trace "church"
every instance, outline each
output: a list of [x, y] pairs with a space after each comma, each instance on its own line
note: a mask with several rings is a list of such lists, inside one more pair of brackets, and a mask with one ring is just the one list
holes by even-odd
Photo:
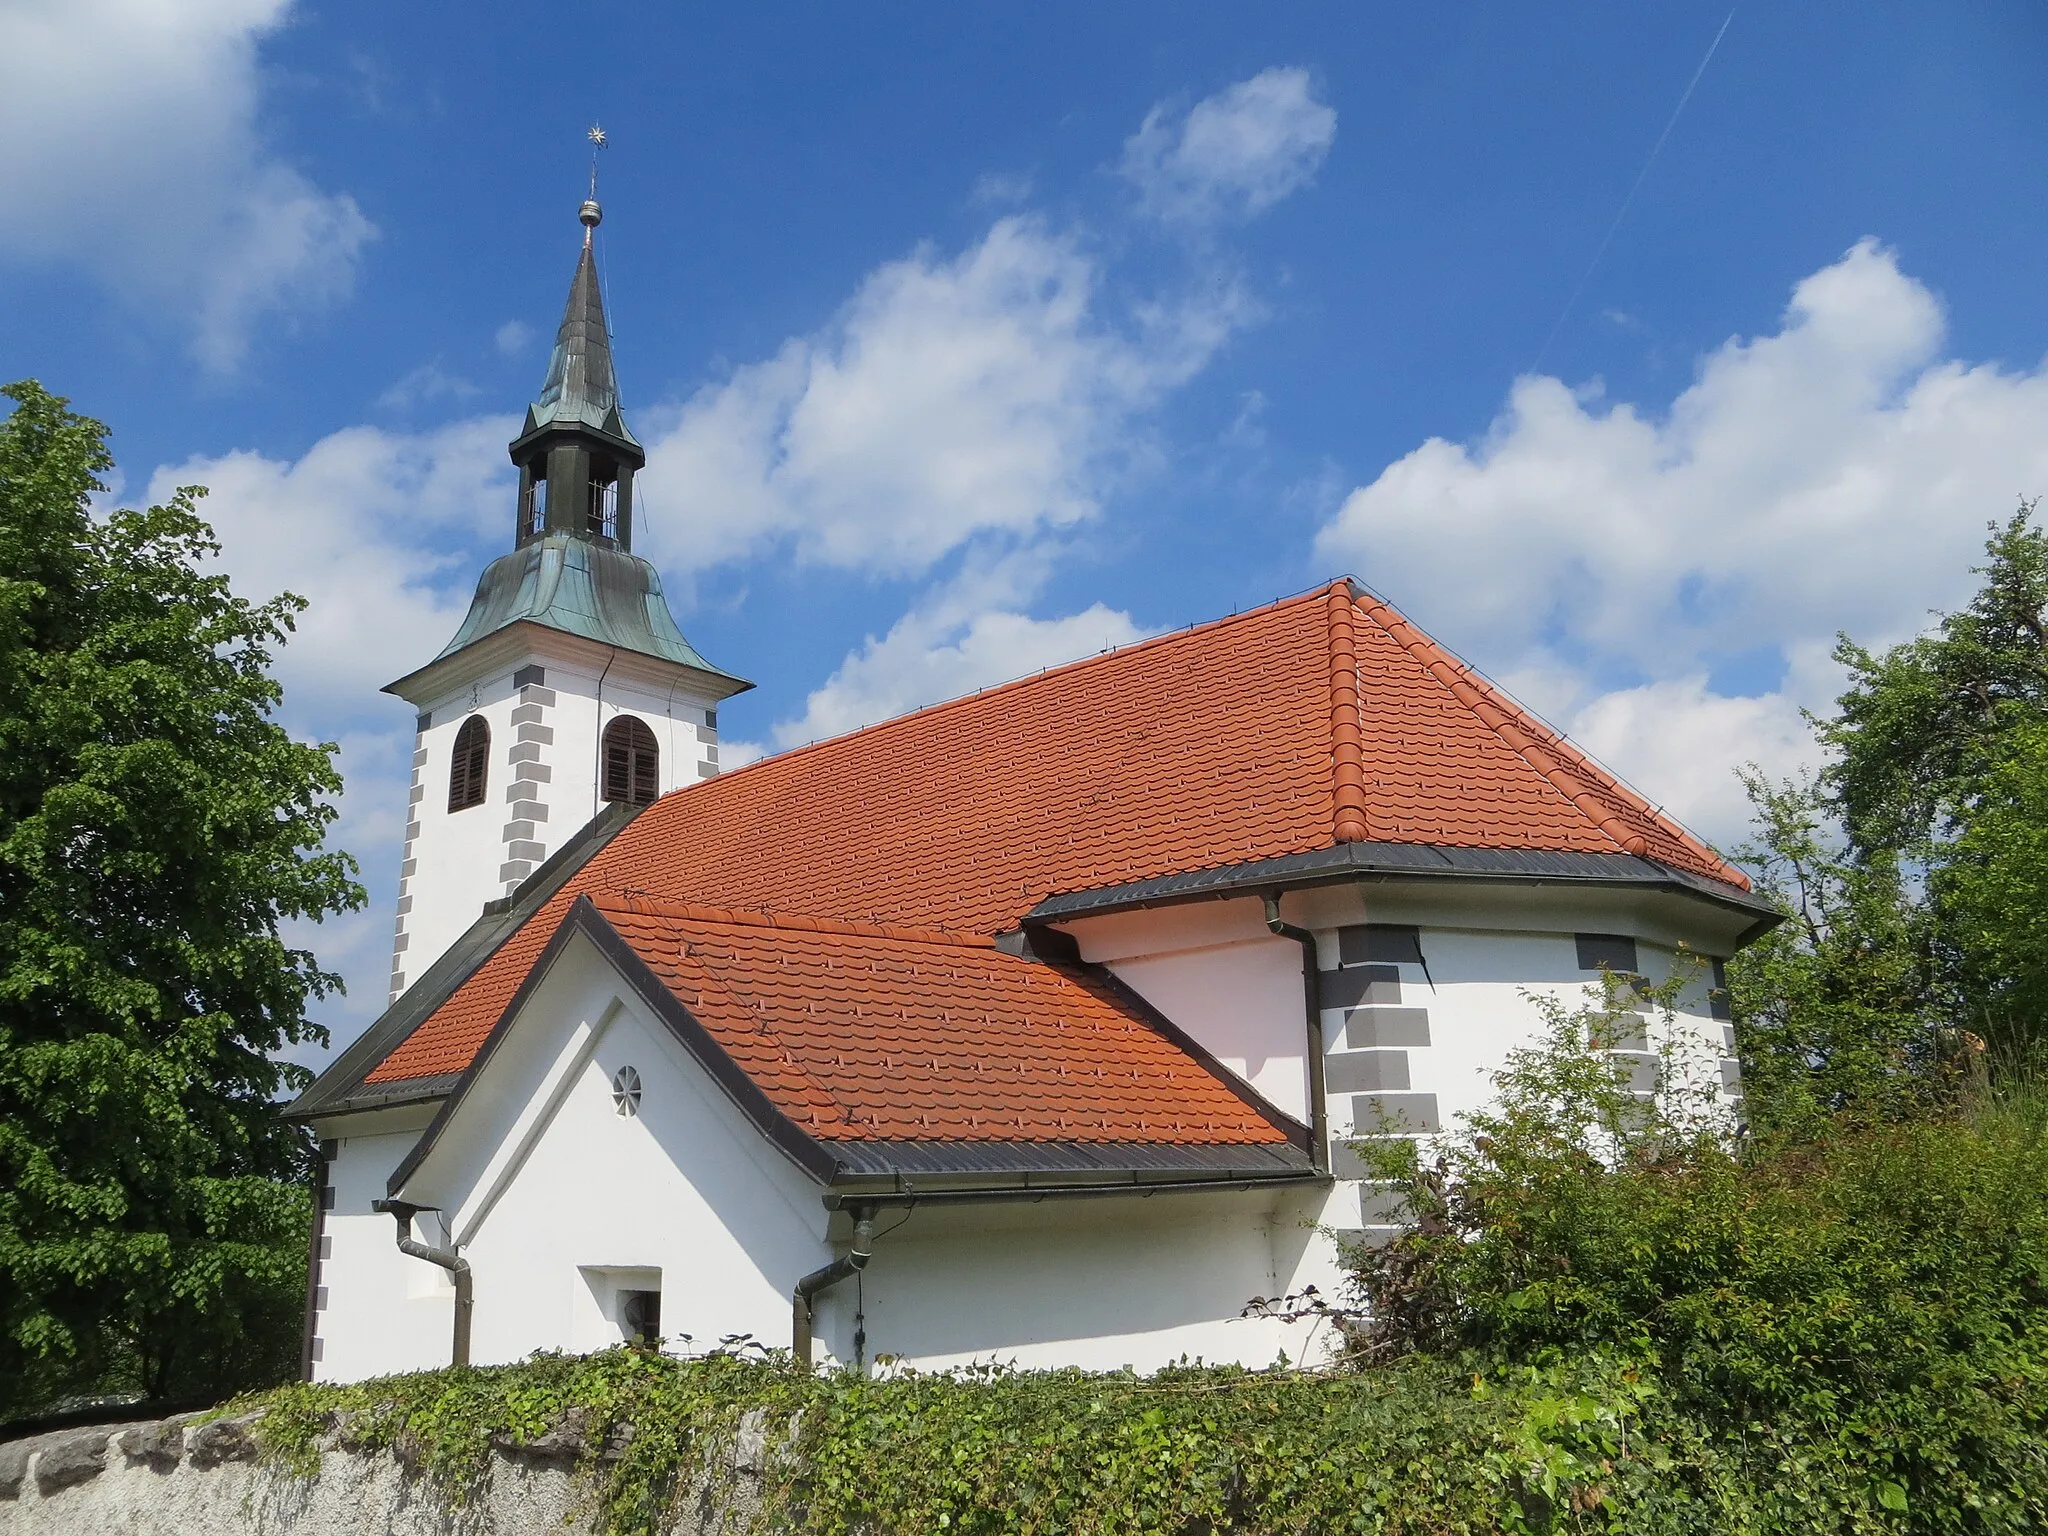
[[[682, 1352], [747, 1338], [818, 1366], [1154, 1368], [1185, 1358], [1260, 1366], [1329, 1348], [1313, 1324], [1260, 1314], [1253, 1298], [1342, 1289], [1342, 1248], [1394, 1229], [1387, 1195], [1359, 1177], [1358, 1138], [1433, 1133], [1487, 1101], [1490, 1073], [1538, 1028], [1530, 993], [1574, 999], [1606, 970], [1663, 980], [1684, 955], [1704, 958], [1676, 1026], [1720, 1062], [1719, 1092], [1740, 1095], [1718, 963], [1778, 919], [1737, 870], [1366, 589], [1346, 579], [720, 773], [719, 706], [752, 685], [691, 647], [634, 540], [633, 479], [646, 457], [622, 415], [591, 239], [595, 201], [544, 383], [509, 451], [519, 475], [510, 549], [483, 572], [464, 623], [440, 654], [388, 687], [418, 712], [387, 1011], [290, 1108], [319, 1137], [321, 1184], [309, 1286], [305, 1373], [328, 1381], [643, 1340]], [[1653, 1082], [1660, 1023], [1620, 1046]]]

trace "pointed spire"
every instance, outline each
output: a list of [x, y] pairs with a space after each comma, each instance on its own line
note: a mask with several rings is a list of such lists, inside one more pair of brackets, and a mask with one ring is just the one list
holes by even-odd
[[540, 395], [530, 408], [524, 433], [556, 425], [582, 425], [638, 446], [620, 414], [609, 334], [590, 235], [602, 219], [601, 209], [594, 198], [584, 201], [579, 216], [585, 227], [585, 238]]
[[603, 217], [595, 198], [585, 200], [580, 213], [586, 234], [541, 393], [529, 407], [521, 433], [509, 446], [510, 457], [522, 472], [515, 530], [518, 543], [557, 533], [603, 539], [626, 551], [631, 547], [632, 475], [646, 463], [645, 452], [626, 426], [621, 411], [601, 287], [590, 233]]

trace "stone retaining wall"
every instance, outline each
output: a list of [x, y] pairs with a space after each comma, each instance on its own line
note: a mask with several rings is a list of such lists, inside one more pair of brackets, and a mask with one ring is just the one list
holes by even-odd
[[[351, 1452], [328, 1438], [317, 1477], [303, 1478], [259, 1461], [251, 1418], [193, 1424], [187, 1416], [149, 1424], [61, 1431], [0, 1445], [0, 1536], [270, 1536], [550, 1536], [593, 1529], [585, 1490], [573, 1475], [582, 1440], [574, 1425], [561, 1426], [528, 1447], [500, 1447], [478, 1496], [453, 1514], [437, 1488], [417, 1476], [395, 1454]], [[744, 1426], [731, 1480], [713, 1496], [691, 1499], [689, 1515], [676, 1529], [697, 1536], [733, 1527], [733, 1517], [752, 1505], [749, 1451], [757, 1458], [760, 1436]]]

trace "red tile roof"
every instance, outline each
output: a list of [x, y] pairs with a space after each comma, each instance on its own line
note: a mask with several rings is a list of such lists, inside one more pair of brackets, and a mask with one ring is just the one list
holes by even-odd
[[1099, 1143], [1282, 1144], [1285, 1133], [1163, 1033], [1131, 1015], [1111, 984], [1093, 973], [1013, 957], [980, 935], [697, 907], [640, 897], [598, 896], [592, 904], [780, 1112], [817, 1140], [985, 1140]]
[[467, 1064], [577, 894], [630, 891], [696, 904], [985, 933], [1009, 929], [1044, 896], [1370, 840], [1484, 848], [1634, 853], [1746, 890], [1745, 877], [1378, 600], [1343, 581], [1270, 606], [1111, 652], [780, 755], [663, 797], [627, 826], [368, 1077], [374, 1083], [458, 1071]]

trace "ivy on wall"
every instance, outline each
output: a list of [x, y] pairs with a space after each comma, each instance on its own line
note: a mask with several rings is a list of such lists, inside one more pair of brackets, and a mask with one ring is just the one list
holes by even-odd
[[[2042, 1401], [2038, 1375], [1993, 1392], [1963, 1385], [1948, 1404], [1871, 1402], [1844, 1416], [1824, 1408], [1771, 1423], [1711, 1424], [1670, 1400], [1637, 1360], [1594, 1357], [1505, 1370], [1470, 1360], [1418, 1359], [1360, 1374], [1189, 1368], [1154, 1375], [987, 1372], [864, 1380], [850, 1374], [801, 1375], [780, 1358], [733, 1350], [685, 1360], [623, 1348], [587, 1358], [539, 1357], [520, 1365], [418, 1374], [347, 1386], [291, 1386], [239, 1405], [266, 1408], [259, 1432], [268, 1454], [303, 1472], [316, 1471], [321, 1444], [395, 1453], [452, 1507], [476, 1496], [495, 1455], [521, 1446], [575, 1455], [600, 1530], [656, 1532], [707, 1495], [739, 1511], [740, 1527], [811, 1536], [940, 1532], [1107, 1536], [1144, 1532], [1600, 1533], [2029, 1532], [2048, 1520], [2039, 1435], [2008, 1437], [2015, 1400]], [[1938, 1501], [1908, 1493], [1927, 1484], [1897, 1464], [1894, 1416], [1907, 1407], [1969, 1419], [2002, 1454], [1950, 1467]]]

